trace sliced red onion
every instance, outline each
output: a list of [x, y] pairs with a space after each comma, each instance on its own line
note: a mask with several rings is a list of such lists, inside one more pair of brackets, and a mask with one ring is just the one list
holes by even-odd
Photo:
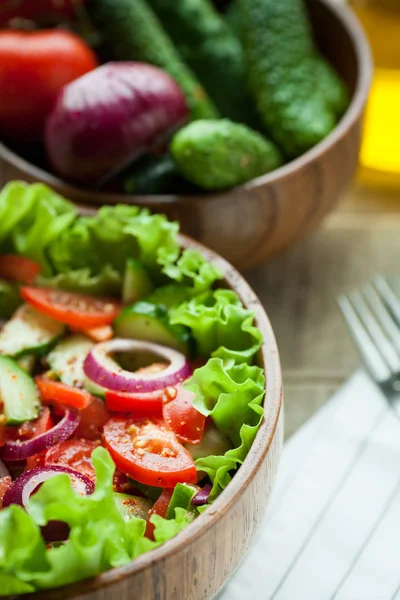
[[[84, 360], [84, 371], [87, 377], [97, 384], [105, 388], [125, 392], [151, 392], [175, 385], [187, 379], [192, 373], [190, 365], [186, 358], [182, 353], [164, 346], [144, 341], [120, 339], [116, 338], [96, 345]], [[117, 363], [110, 355], [116, 352], [144, 352], [157, 355], [170, 363], [164, 370], [145, 375], [124, 370]]]
[[10, 441], [5, 444], [2, 451], [2, 458], [7, 461], [16, 461], [23, 460], [40, 453], [47, 449], [68, 439], [75, 431], [79, 424], [80, 418], [79, 411], [71, 407], [65, 407], [65, 413], [63, 417], [53, 428], [30, 440], [24, 441]]
[[3, 508], [12, 504], [16, 504], [26, 508], [30, 497], [37, 487], [49, 479], [60, 474], [68, 474], [70, 478], [72, 486], [76, 492], [82, 495], [91, 495], [94, 491], [94, 484], [89, 477], [74, 470], [65, 466], [55, 466], [39, 467], [24, 473], [13, 482], [4, 495], [3, 504]]
[[212, 488], [212, 484], [206, 484], [193, 498], [191, 502], [192, 505], [197, 506], [201, 506], [207, 504]]
[[0, 479], [4, 477], [6, 477], [10, 475], [10, 474], [7, 468], [4, 463], [0, 460]]

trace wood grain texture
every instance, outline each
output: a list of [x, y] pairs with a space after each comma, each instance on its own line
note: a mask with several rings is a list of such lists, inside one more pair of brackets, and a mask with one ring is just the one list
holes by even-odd
[[[199, 249], [206, 257], [220, 268], [224, 276], [224, 284], [237, 292], [244, 305], [254, 311], [257, 324], [263, 334], [264, 341], [258, 359], [266, 372], [266, 397], [264, 418], [259, 431], [246, 459], [232, 481], [211, 507], [176, 537], [157, 549], [140, 557], [127, 566], [109, 571], [93, 579], [55, 590], [34, 594], [35, 600], [58, 600], [77, 597], [81, 600], [129, 600], [133, 597], [143, 600], [207, 600], [213, 598], [232, 574], [246, 553], [261, 519], [274, 482], [283, 440], [282, 383], [278, 352], [274, 336], [266, 314], [254, 293], [239, 273], [224, 260], [185, 236], [181, 236], [182, 246]], [[31, 595], [18, 597], [29, 599]]]
[[123, 202], [145, 206], [156, 212], [164, 212], [170, 218], [179, 220], [183, 231], [215, 250], [241, 269], [258, 264], [267, 258], [280, 252], [289, 245], [306, 236], [332, 208], [351, 179], [355, 169], [360, 142], [361, 120], [369, 89], [371, 74], [371, 61], [368, 46], [357, 22], [348, 8], [331, 0], [307, 0], [308, 6], [319, 46], [347, 82], [352, 92], [352, 101], [346, 114], [332, 133], [321, 143], [301, 157], [272, 173], [254, 180], [247, 184], [219, 194], [187, 197], [181, 196], [128, 196], [90, 192], [75, 188], [27, 162], [0, 144], [0, 157], [11, 166], [6, 169], [7, 179], [20, 178], [30, 181], [44, 180], [65, 196], [83, 205], [115, 204]]

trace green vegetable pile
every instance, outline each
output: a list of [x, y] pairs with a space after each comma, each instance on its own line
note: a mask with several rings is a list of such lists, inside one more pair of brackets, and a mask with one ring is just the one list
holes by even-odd
[[[228, 484], [247, 455], [262, 420], [265, 379], [263, 369], [253, 363], [262, 343], [262, 335], [255, 325], [253, 313], [244, 307], [234, 291], [216, 288], [221, 275], [216, 267], [194, 250], [182, 250], [177, 239], [178, 226], [161, 215], [151, 215], [145, 210], [126, 206], [104, 207], [93, 217], [80, 216], [72, 204], [43, 185], [14, 182], [5, 187], [0, 195], [0, 254], [18, 254], [37, 262], [42, 268], [40, 284], [87, 294], [121, 297], [127, 267], [133, 265], [141, 274], [146, 273], [146, 285], [141, 288], [146, 297], [135, 299], [158, 307], [171, 330], [178, 327], [184, 329], [197, 355], [207, 360], [184, 385], [195, 394], [194, 404], [198, 411], [211, 418], [218, 440], [204, 438], [193, 453], [198, 472], [206, 473], [213, 487], [208, 502], [212, 502]], [[146, 521], [133, 515], [129, 518], [120, 511], [113, 488], [114, 464], [105, 448], [97, 448], [92, 455], [97, 477], [95, 493], [89, 496], [81, 496], [72, 490], [68, 476], [58, 475], [45, 482], [30, 500], [26, 511], [15, 504], [0, 511], [0, 595], [25, 593], [67, 584], [125, 564], [168, 540], [180, 531], [208, 506], [190, 507], [191, 496], [176, 488], [165, 519], [154, 514], [150, 520], [155, 525], [154, 542], [145, 537]], [[70, 526], [69, 543], [45, 545], [39, 529], [51, 520], [63, 521]], [[0, 281], [0, 318], [7, 318], [19, 303], [17, 284]]]
[[197, 193], [203, 190], [222, 190], [243, 183], [277, 168], [286, 160], [290, 160], [304, 153], [328, 135], [345, 111], [349, 100], [348, 90], [335, 71], [319, 53], [315, 45], [304, 0], [232, 0], [225, 15], [220, 13], [210, 0], [134, 0], [92, 0], [89, 15], [103, 37], [110, 57], [119, 60], [138, 60], [159, 66], [173, 76], [185, 94], [193, 122], [174, 135], [169, 154], [158, 159], [147, 159], [137, 164], [125, 178], [125, 192], [138, 194], [161, 193]]

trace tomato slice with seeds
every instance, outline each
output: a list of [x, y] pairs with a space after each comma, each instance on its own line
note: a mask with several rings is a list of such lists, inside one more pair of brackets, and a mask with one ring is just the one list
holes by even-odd
[[163, 397], [163, 417], [169, 428], [173, 431], [180, 442], [184, 443], [199, 444], [203, 436], [206, 419], [193, 405], [194, 393], [181, 387], [170, 387], [165, 390]]
[[54, 381], [43, 376], [36, 376], [35, 382], [43, 402], [54, 402], [74, 407], [80, 410], [87, 408], [90, 404], [92, 400], [92, 395], [87, 391], [70, 386], [58, 381]]
[[21, 288], [21, 295], [25, 301], [29, 303], [40, 312], [59, 321], [76, 328], [89, 329], [108, 325], [113, 321], [120, 311], [121, 305], [114, 300], [100, 299], [73, 293], [56, 290], [25, 286]]
[[150, 521], [151, 516], [155, 514], [165, 518], [167, 513], [168, 507], [174, 491], [174, 488], [166, 488], [161, 494], [149, 512], [149, 514], [146, 526], [145, 536], [150, 539], [154, 541], [154, 535], [155, 525], [152, 523]]
[[56, 465], [69, 467], [87, 476], [95, 482], [95, 470], [91, 459], [91, 455], [94, 449], [99, 446], [100, 442], [85, 440], [68, 440], [48, 449], [45, 455], [44, 462], [45, 466]]
[[99, 398], [93, 396], [90, 405], [80, 412], [80, 422], [74, 434], [74, 438], [83, 438], [89, 440], [97, 440], [101, 439], [104, 426], [110, 418], [110, 414], [107, 409], [104, 401]]
[[104, 438], [105, 444], [118, 468], [135, 480], [145, 485], [168, 488], [173, 487], [179, 482], [195, 483], [197, 478], [194, 462], [190, 454], [178, 441], [173, 433], [167, 429], [163, 421], [156, 419], [147, 419], [114, 417], [104, 426]]
[[164, 390], [158, 390], [153, 392], [143, 393], [125, 393], [112, 390], [108, 390], [106, 393], [106, 403], [107, 407], [110, 411], [119, 412], [130, 413], [135, 416], [144, 417], [162, 417], [162, 401]]
[[0, 278], [15, 281], [26, 284], [30, 284], [34, 283], [41, 269], [40, 265], [26, 258], [15, 255], [0, 255]]

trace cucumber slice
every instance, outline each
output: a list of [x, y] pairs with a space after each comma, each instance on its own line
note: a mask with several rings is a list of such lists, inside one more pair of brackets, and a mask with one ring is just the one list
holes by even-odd
[[26, 372], [30, 375], [33, 371], [35, 366], [36, 360], [36, 356], [32, 355], [26, 355], [16, 360], [16, 361], [19, 366]]
[[117, 337], [130, 339], [143, 340], [153, 342], [173, 348], [185, 354], [189, 353], [191, 337], [188, 331], [184, 326], [170, 324], [168, 312], [165, 306], [161, 305], [157, 305], [147, 302], [142, 301], [122, 310], [113, 323], [114, 330]]
[[156, 289], [145, 301], [155, 304], [160, 304], [170, 309], [188, 300], [190, 297], [188, 290], [184, 285], [178, 284], [170, 284]]
[[115, 493], [114, 496], [118, 509], [124, 518], [129, 519], [133, 517], [140, 518], [146, 520], [148, 519], [149, 513], [153, 505], [153, 503], [147, 499], [142, 497], [129, 495], [127, 494]]
[[33, 380], [14, 360], [4, 356], [0, 356], [0, 399], [4, 407], [4, 413], [7, 419], [6, 425], [18, 425], [26, 421], [31, 421], [37, 418], [39, 415], [41, 405], [38, 392]]
[[65, 330], [65, 325], [42, 314], [28, 304], [23, 304], [14, 314], [12, 318], [7, 322], [0, 333], [0, 355], [6, 355], [14, 358], [18, 358], [28, 354], [44, 355], [52, 348], [63, 334]]
[[129, 304], [142, 299], [150, 294], [154, 288], [153, 284], [143, 264], [138, 260], [134, 259], [130, 259], [127, 261], [123, 284], [122, 297], [124, 303]]
[[194, 486], [186, 485], [188, 484], [177, 483], [168, 506], [166, 517], [167, 519], [171, 519], [175, 518], [175, 508], [182, 508], [188, 511], [191, 507], [191, 502], [194, 496], [198, 490]]
[[47, 357], [47, 361], [51, 369], [52, 373], [64, 383], [71, 386], [83, 388], [95, 395], [104, 398], [105, 393], [105, 389], [97, 385], [86, 376], [83, 370], [83, 364], [86, 357], [94, 345], [94, 344], [87, 336], [76, 334], [68, 337], [61, 341], [50, 353]]

